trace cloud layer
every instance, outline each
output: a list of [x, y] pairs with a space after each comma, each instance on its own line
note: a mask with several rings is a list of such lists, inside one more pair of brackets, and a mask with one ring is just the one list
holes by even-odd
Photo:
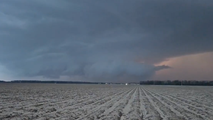
[[169, 68], [169, 66], [154, 66], [153, 64], [160, 62], [168, 58], [178, 56], [213, 51], [213, 32], [213, 2], [210, 0], [181, 0], [175, 1], [163, 0], [159, 1], [141, 0], [135, 0], [131, 1], [127, 0], [117, 1], [112, 0], [104, 1], [95, 0], [85, 1], [63, 0], [65, 1], [51, 0], [44, 1], [40, 0], [27, 1], [29, 0], [12, 1], [2, 0], [0, 4], [1, 9], [0, 14], [0, 64], [10, 72], [10, 75], [28, 77], [42, 76], [46, 78], [55, 78], [59, 79], [62, 76], [68, 76], [71, 78], [75, 76], [81, 77], [85, 80], [89, 80], [120, 81], [125, 80], [136, 81], [146, 79], [153, 75], [158, 70]]

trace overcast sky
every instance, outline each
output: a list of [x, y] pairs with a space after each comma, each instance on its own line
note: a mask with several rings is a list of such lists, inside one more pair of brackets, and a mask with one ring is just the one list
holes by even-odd
[[151, 79], [213, 79], [213, 74], [208, 71], [212, 70], [213, 50], [213, 0], [115, 0], [0, 0], [0, 79], [46, 79], [69, 80], [98, 81], [112, 81], [116, 82], [137, 81]]

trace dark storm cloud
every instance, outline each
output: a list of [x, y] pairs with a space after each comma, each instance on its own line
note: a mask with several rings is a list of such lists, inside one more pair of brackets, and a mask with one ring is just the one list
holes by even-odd
[[151, 76], [158, 70], [169, 68], [169, 66], [154, 66], [153, 64], [171, 57], [211, 51], [213, 50], [213, 26], [213, 2], [209, 0], [180, 0], [176, 1], [164, 0], [159, 1], [155, 0], [109, 0], [105, 1], [95, 0], [85, 1], [51, 0], [47, 1], [39, 0], [30, 1], [26, 0], [14, 1], [2, 0], [0, 3], [0, 36], [1, 40], [0, 49], [0, 64], [10, 70], [12, 75], [19, 76], [41, 76], [49, 78], [58, 78], [61, 76], [79, 76], [86, 79], [102, 80], [101, 79], [113, 80], [117, 79], [121, 81], [128, 78], [130, 80], [138, 80], [145, 79]]

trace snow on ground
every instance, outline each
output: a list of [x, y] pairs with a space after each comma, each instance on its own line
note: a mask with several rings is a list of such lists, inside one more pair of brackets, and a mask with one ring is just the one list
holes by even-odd
[[54, 119], [61, 120], [213, 120], [213, 87], [203, 87], [181, 86], [154, 86], [126, 85], [82, 85], [60, 84], [0, 84], [0, 120], [30, 120], [34, 119], [41, 120]]

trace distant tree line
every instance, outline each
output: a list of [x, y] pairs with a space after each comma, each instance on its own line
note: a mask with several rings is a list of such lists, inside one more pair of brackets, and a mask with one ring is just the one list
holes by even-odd
[[15, 80], [13, 81], [9, 81], [11, 82], [5, 81], [0, 81], [0, 83], [48, 83], [63, 84], [106, 84], [102, 82], [88, 82], [74, 81], [48, 81], [34, 80]]
[[6, 82], [1, 80], [0, 79], [0, 83]]
[[153, 80], [150, 80], [146, 81], [140, 81], [140, 85], [188, 85], [203, 86], [213, 86], [213, 81], [196, 81], [182, 80], [172, 80], [174, 81], [170, 80], [164, 81]]

